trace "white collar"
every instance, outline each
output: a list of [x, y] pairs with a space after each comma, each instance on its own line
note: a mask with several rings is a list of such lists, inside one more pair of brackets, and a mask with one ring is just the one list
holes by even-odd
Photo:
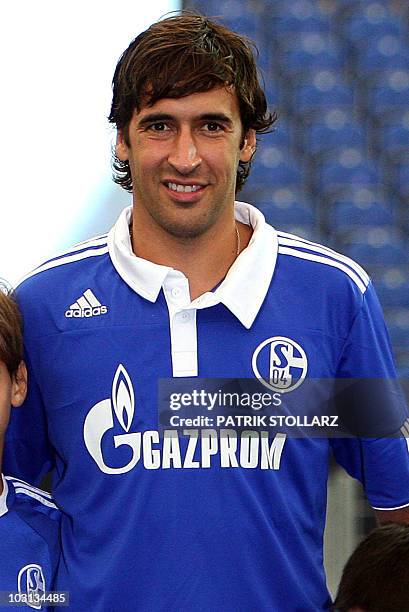
[[3, 474], [0, 473], [0, 478], [2, 479], [3, 485], [3, 491], [0, 496], [0, 517], [5, 514], [7, 513], [8, 509], [7, 505], [8, 485], [6, 479], [5, 479]]
[[[224, 280], [213, 293], [208, 292], [191, 303], [192, 308], [205, 308], [221, 302], [234, 314], [247, 329], [251, 327], [266, 296], [274, 270], [277, 256], [278, 244], [275, 230], [265, 222], [263, 214], [253, 206], [242, 202], [235, 202], [235, 216], [237, 220], [251, 226], [254, 232], [248, 246], [242, 252], [230, 268]], [[159, 265], [138, 257], [133, 253], [129, 234], [129, 227], [132, 211], [132, 205], [123, 210], [108, 236], [109, 253], [114, 267], [125, 282], [140, 295], [151, 302], [155, 302], [167, 277], [184, 276], [182, 273], [166, 266]]]

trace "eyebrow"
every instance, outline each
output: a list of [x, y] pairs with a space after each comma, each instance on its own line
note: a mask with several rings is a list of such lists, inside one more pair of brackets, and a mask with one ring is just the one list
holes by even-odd
[[[149, 113], [140, 119], [137, 126], [144, 126], [150, 123], [170, 121], [174, 120], [174, 116], [170, 114], [166, 113]], [[233, 122], [231, 118], [223, 113], [204, 113], [195, 118], [195, 120], [200, 121], [211, 121], [223, 123], [229, 126], [233, 126]]]

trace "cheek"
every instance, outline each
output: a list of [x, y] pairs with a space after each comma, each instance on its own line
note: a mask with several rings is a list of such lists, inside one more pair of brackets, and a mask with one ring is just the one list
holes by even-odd
[[207, 155], [206, 160], [216, 173], [225, 175], [226, 177], [236, 173], [237, 168], [240, 157], [240, 151], [237, 149], [232, 147], [226, 150], [225, 148], [220, 147], [220, 149], [216, 149]]
[[9, 417], [11, 404], [11, 400], [10, 393], [9, 394], [5, 388], [0, 391], [0, 433], [5, 432], [8, 424]]
[[142, 174], [147, 173], [152, 173], [159, 167], [163, 160], [163, 155], [159, 147], [156, 150], [151, 148], [147, 150], [140, 147], [136, 154], [130, 157], [130, 163], [131, 167], [137, 171]]

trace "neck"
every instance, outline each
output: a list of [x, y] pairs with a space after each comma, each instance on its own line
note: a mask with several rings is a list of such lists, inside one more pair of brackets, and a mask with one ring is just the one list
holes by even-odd
[[192, 301], [207, 291], [211, 290], [223, 279], [241, 251], [246, 247], [250, 239], [252, 232], [250, 227], [235, 221], [233, 217], [221, 225], [211, 227], [201, 235], [194, 238], [188, 238], [176, 237], [159, 227], [140, 223], [134, 216], [132, 227], [132, 246], [134, 253], [138, 256], [158, 264], [168, 266], [180, 271], [188, 278]]

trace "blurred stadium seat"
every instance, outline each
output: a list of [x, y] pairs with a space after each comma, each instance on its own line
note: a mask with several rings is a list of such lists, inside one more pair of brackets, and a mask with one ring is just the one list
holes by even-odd
[[391, 340], [393, 344], [397, 347], [407, 348], [409, 345], [409, 308], [397, 308], [395, 309], [385, 309], [385, 316]]
[[345, 65], [345, 55], [340, 47], [335, 44], [331, 37], [320, 32], [303, 32], [302, 34], [290, 37], [284, 41], [284, 45], [280, 53], [280, 61], [286, 76], [301, 81], [309, 81], [311, 77], [310, 73], [322, 70], [342, 71]]
[[403, 347], [396, 346], [395, 353], [397, 373], [401, 380], [401, 383], [406, 391], [406, 398], [409, 398], [409, 351]]
[[326, 112], [320, 117], [305, 127], [305, 150], [308, 155], [318, 156], [333, 152], [334, 150], [349, 147], [364, 148], [366, 143], [365, 131], [360, 123], [352, 119], [350, 113], [338, 108], [334, 108]]
[[377, 139], [378, 152], [387, 156], [397, 158], [409, 151], [409, 110], [408, 110], [400, 116], [392, 117], [389, 125], [385, 123], [378, 128]]
[[290, 3], [288, 2], [277, 2], [275, 6], [275, 16], [271, 24], [273, 31], [278, 35], [285, 35], [302, 32], [329, 32], [330, 22], [325, 12], [321, 11], [318, 3], [313, 0], [294, 0]]
[[298, 187], [288, 187], [272, 190], [267, 194], [269, 198], [265, 198], [266, 194], [260, 194], [260, 197], [256, 197], [255, 202], [257, 206], [263, 213], [269, 223], [273, 224], [279, 228], [290, 225], [314, 225], [316, 221], [315, 213], [311, 202], [307, 200]]
[[302, 115], [309, 115], [322, 113], [331, 108], [351, 108], [354, 102], [354, 94], [353, 89], [350, 85], [346, 84], [342, 76], [338, 72], [330, 70], [319, 70], [311, 75], [311, 81], [307, 84], [302, 84], [294, 91], [292, 103], [292, 107], [295, 114]]
[[344, 27], [344, 34], [348, 41], [352, 43], [358, 43], [383, 34], [387, 34], [397, 36], [402, 32], [402, 25], [393, 13], [390, 12], [387, 2], [376, 1], [362, 4], [359, 2], [354, 2], [353, 11], [348, 20], [346, 20]]
[[395, 35], [388, 34], [384, 34], [377, 39], [365, 38], [366, 44], [360, 46], [362, 47], [357, 54], [356, 63], [356, 70], [359, 75], [365, 74], [366, 78], [377, 78], [378, 83], [382, 84], [385, 72], [398, 69], [407, 70], [409, 67], [409, 50], [403, 39]]
[[371, 268], [375, 266], [385, 266], [383, 265], [395, 266], [404, 265], [409, 263], [409, 254], [406, 242], [402, 233], [396, 227], [379, 227], [369, 228], [361, 227], [343, 235], [344, 252], [353, 259], [354, 259], [364, 267]]
[[260, 151], [270, 146], [277, 147], [284, 149], [290, 149], [294, 146], [293, 133], [287, 121], [282, 116], [277, 121], [273, 126], [272, 131], [259, 136], [258, 141], [260, 147]]
[[376, 84], [371, 88], [369, 88], [367, 99], [367, 108], [369, 113], [376, 116], [384, 113], [403, 112], [408, 109], [409, 93], [409, 69], [401, 69], [383, 73], [381, 83]]
[[[361, 226], [392, 226], [395, 220], [393, 211], [382, 202], [375, 197], [360, 200], [353, 197], [344, 196], [339, 198], [335, 198], [331, 205], [329, 212], [328, 226], [332, 231], [350, 229]], [[365, 189], [361, 188], [362, 192]]]
[[373, 186], [379, 183], [379, 175], [375, 163], [366, 157], [364, 152], [361, 148], [346, 147], [335, 151], [333, 155], [328, 157], [319, 164], [316, 176], [316, 184], [321, 193], [326, 193], [344, 188], [353, 184], [357, 186]]
[[409, 197], [409, 155], [406, 155], [400, 162], [397, 166], [397, 180], [396, 182], [397, 192], [400, 198], [408, 204], [407, 198]]
[[409, 307], [409, 267], [400, 266], [389, 267], [385, 266], [379, 270], [374, 274], [373, 279], [379, 298], [384, 308], [402, 308]]
[[298, 185], [302, 182], [303, 176], [302, 169], [296, 157], [294, 157], [290, 149], [265, 143], [258, 152], [254, 162], [252, 168], [248, 181], [250, 185], [258, 189], [270, 186], [277, 186]]

